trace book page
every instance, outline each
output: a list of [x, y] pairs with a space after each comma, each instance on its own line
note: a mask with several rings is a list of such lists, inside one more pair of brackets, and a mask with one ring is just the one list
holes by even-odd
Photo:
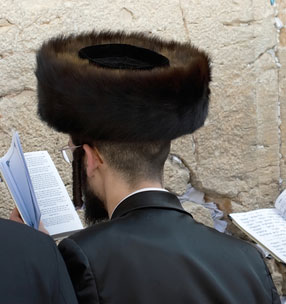
[[273, 208], [263, 209], [255, 210], [247, 212], [239, 213], [234, 213], [230, 214], [231, 218], [244, 230], [252, 236], [256, 241], [260, 243], [275, 256], [275, 255], [282, 261], [286, 264], [286, 222], [278, 213], [277, 209]]
[[281, 216], [286, 220], [286, 190], [284, 190], [278, 197], [275, 202], [275, 207], [278, 211]]
[[65, 235], [83, 228], [82, 224], [64, 185], [53, 162], [50, 157], [47, 151], [39, 151], [33, 152], [25, 153], [25, 157], [38, 203], [41, 213], [41, 219], [45, 227], [52, 236], [61, 234]]
[[2, 176], [17, 207], [21, 215], [24, 222], [28, 225], [36, 229], [38, 229], [40, 218], [40, 211], [37, 204], [35, 195], [24, 157], [19, 138], [18, 133], [14, 131], [11, 145], [8, 151], [0, 160], [0, 169]]

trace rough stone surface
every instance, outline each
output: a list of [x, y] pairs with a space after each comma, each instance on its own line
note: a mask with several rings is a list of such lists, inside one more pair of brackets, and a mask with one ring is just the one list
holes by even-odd
[[[66, 145], [68, 139], [67, 135], [63, 135], [55, 132], [43, 124], [36, 116], [36, 100], [35, 91], [21, 91], [21, 94], [12, 95], [2, 98], [0, 102], [0, 131], [1, 135], [0, 148], [0, 155], [3, 155], [10, 147], [12, 130], [17, 130], [20, 136], [22, 145], [24, 152], [40, 150], [48, 150], [66, 186], [69, 186], [71, 182], [71, 167], [63, 161], [59, 148]], [[8, 217], [13, 206], [13, 202], [4, 183], [0, 183], [0, 211], [2, 217]], [[69, 194], [71, 194], [70, 187], [68, 187]]]
[[[280, 144], [278, 130], [278, 71], [272, 53], [266, 52], [251, 63], [241, 63], [240, 67], [230, 62], [222, 68], [214, 66], [214, 79], [212, 87], [212, 101], [208, 120], [204, 127], [195, 133], [179, 139], [173, 144], [172, 152], [179, 155], [189, 167], [191, 172], [191, 182], [193, 186], [213, 197], [226, 197], [242, 205], [247, 209], [270, 206], [279, 193], [279, 180], [280, 176], [279, 155]], [[218, 79], [215, 72], [220, 70]], [[231, 52], [236, 52], [235, 46]], [[275, 35], [272, 31], [269, 35]], [[268, 84], [271, 78], [271, 85]]]
[[[57, 0], [42, 1], [24, 0], [19, 1], [7, 0], [0, 0], [0, 156], [6, 152], [10, 144], [12, 129], [19, 130], [24, 150], [28, 151], [45, 149], [49, 151], [59, 170], [65, 184], [70, 188], [71, 168], [63, 162], [57, 148], [66, 144], [67, 136], [52, 131], [39, 121], [36, 115], [36, 101], [34, 69], [35, 65], [35, 51], [45, 39], [60, 33], [77, 33], [91, 29], [136, 30], [182, 41], [190, 41], [209, 52], [212, 59], [213, 79], [211, 87], [212, 95], [209, 116], [205, 126], [194, 134], [176, 140], [172, 145], [172, 153], [180, 158], [188, 170], [181, 168], [175, 163], [168, 161], [165, 172], [165, 185], [180, 195], [183, 191], [190, 172], [192, 186], [207, 194], [210, 201], [215, 201], [226, 214], [234, 210], [246, 210], [271, 206], [281, 190], [286, 188], [286, 64], [286, 5], [284, 0], [277, 0], [276, 6], [271, 6], [268, 0], [213, 1], [181, 0], [139, 0], [95, 1]], [[0, 216], [7, 217], [13, 205], [5, 185], [0, 183]], [[283, 27], [278, 31], [275, 26], [275, 16], [281, 20]], [[281, 275], [276, 282], [282, 286], [283, 281]]]
[[280, 164], [281, 174], [282, 189], [286, 189], [286, 140], [285, 142], [286, 134], [286, 5], [285, 1], [280, 0], [278, 3], [279, 7], [279, 11], [278, 16], [282, 22], [284, 26], [280, 31], [279, 42], [277, 54], [279, 62], [281, 66], [279, 73], [279, 91], [280, 115], [281, 120], [280, 125], [281, 144], [280, 151], [281, 160]]
[[[285, 189], [286, 187], [286, 143], [284, 139], [286, 138], [286, 69], [284, 68], [285, 69], [280, 69], [279, 76], [279, 93], [280, 107], [281, 123], [280, 127], [281, 135], [281, 173], [282, 188]], [[286, 65], [286, 46], [284, 47], [279, 48], [278, 54], [279, 56], [280, 64], [285, 67]]]
[[184, 202], [182, 205], [184, 209], [188, 212], [192, 214], [193, 218], [198, 222], [203, 224], [209, 227], [214, 228], [214, 224], [212, 219], [210, 210], [206, 208], [199, 204], [191, 202]]
[[286, 294], [286, 283], [285, 285], [286, 279], [286, 266], [280, 263], [279, 263], [273, 259], [267, 260], [269, 259], [266, 259], [266, 263], [272, 275], [273, 280], [276, 286], [279, 293], [279, 294], [284, 295]]
[[175, 156], [170, 155], [167, 160], [165, 164], [164, 171], [164, 187], [168, 190], [176, 194], [177, 195], [181, 195], [185, 193], [186, 189], [188, 183], [190, 178], [190, 174], [189, 171], [180, 160], [180, 159]]
[[[280, 31], [279, 36], [279, 43], [277, 49], [277, 58], [279, 63], [281, 67], [279, 70], [278, 79], [279, 80], [278, 87], [279, 87], [278, 94], [279, 105], [280, 123], [280, 175], [281, 189], [286, 189], [286, 124], [286, 2], [282, 0], [278, 0], [278, 18], [282, 21], [283, 27]], [[272, 267], [270, 266], [271, 273], [280, 294], [286, 295], [286, 266], [280, 263], [273, 261], [272, 263]]]

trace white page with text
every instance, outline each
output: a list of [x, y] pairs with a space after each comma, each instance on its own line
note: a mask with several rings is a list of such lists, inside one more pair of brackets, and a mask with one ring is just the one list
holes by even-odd
[[47, 151], [38, 151], [34, 152], [24, 153], [30, 175], [41, 214], [41, 219], [45, 227], [52, 236], [63, 234], [63, 236], [67, 232], [71, 232], [79, 230], [83, 228], [82, 224], [58, 172]]
[[237, 224], [256, 239], [256, 240], [262, 244], [271, 252], [275, 254], [278, 258], [286, 263], [286, 222], [279, 213], [277, 209], [273, 208], [267, 209], [260, 209], [247, 212], [229, 214]]

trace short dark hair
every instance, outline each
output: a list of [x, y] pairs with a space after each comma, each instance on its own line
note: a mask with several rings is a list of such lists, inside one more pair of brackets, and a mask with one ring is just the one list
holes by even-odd
[[[117, 142], [99, 141], [95, 142], [88, 137], [71, 134], [71, 138], [74, 145], [80, 145], [87, 144], [92, 147], [96, 147], [103, 156], [110, 167], [118, 171], [125, 179], [130, 186], [133, 186], [137, 183], [144, 180], [158, 181], [162, 184], [163, 171], [164, 165], [170, 151], [170, 141], [137, 142]], [[82, 198], [83, 168], [84, 168], [83, 163], [84, 150], [80, 148], [74, 151], [73, 172], [73, 199], [75, 207], [81, 207], [83, 204]]]
[[168, 156], [170, 149], [170, 141], [135, 142], [120, 142], [98, 141], [93, 143], [93, 144], [103, 156], [110, 167], [122, 174], [122, 175], [130, 185], [134, 184], [142, 180], [150, 180], [162, 182], [164, 164]]

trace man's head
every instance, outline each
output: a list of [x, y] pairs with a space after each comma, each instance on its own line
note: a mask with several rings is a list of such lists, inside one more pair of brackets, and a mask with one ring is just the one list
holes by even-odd
[[122, 142], [122, 143], [102, 141], [97, 141], [94, 146], [110, 167], [121, 175], [124, 180], [132, 187], [144, 180], [156, 181], [162, 183], [162, 177], [164, 164], [170, 150], [170, 141], [138, 142]]
[[[60, 132], [71, 134], [75, 145], [84, 145], [82, 149], [76, 149], [73, 167], [74, 175], [74, 190], [75, 204], [80, 206], [82, 183], [86, 182], [85, 192], [88, 193], [88, 185], [92, 185], [92, 192], [104, 198], [107, 194], [100, 187], [100, 175], [105, 167], [100, 161], [109, 168], [108, 172], [114, 172], [130, 186], [146, 180], [161, 184], [163, 165], [169, 150], [170, 141], [182, 135], [192, 133], [203, 125], [208, 113], [209, 95], [209, 84], [211, 77], [210, 61], [207, 54], [188, 43], [181, 43], [174, 41], [166, 41], [140, 33], [126, 34], [122, 32], [92, 32], [83, 34], [57, 37], [45, 42], [38, 52], [36, 74], [38, 81], [38, 112], [42, 120]], [[88, 155], [98, 155], [98, 167], [90, 164]], [[91, 177], [95, 172], [97, 177], [98, 184], [91, 183]]]
[[90, 223], [107, 216], [102, 207], [106, 210], [106, 204], [107, 196], [105, 192], [109, 185], [107, 183], [116, 183], [116, 178], [121, 180], [120, 186], [124, 189], [136, 189], [142, 185], [163, 185], [163, 167], [170, 150], [170, 141], [146, 142], [140, 143], [136, 142], [130, 143], [119, 143], [115, 142], [99, 141], [92, 143], [87, 140], [88, 144], [84, 144], [82, 150], [83, 153], [79, 153], [81, 160], [75, 155], [75, 161], [82, 164], [80, 172], [74, 171], [74, 175], [79, 175], [74, 177], [74, 185], [81, 183], [85, 206], [85, 212], [86, 220]]

